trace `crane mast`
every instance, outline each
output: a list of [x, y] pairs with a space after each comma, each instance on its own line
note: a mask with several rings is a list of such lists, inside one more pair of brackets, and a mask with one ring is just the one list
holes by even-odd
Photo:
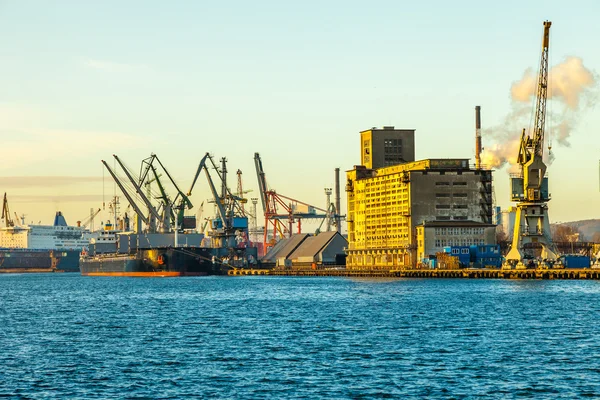
[[535, 116], [532, 136], [528, 135], [524, 128], [522, 132], [517, 162], [520, 166], [521, 174], [511, 177], [512, 195], [511, 200], [518, 202], [511, 248], [506, 258], [509, 267], [525, 267], [524, 258], [534, 258], [530, 244], [540, 244], [542, 248], [541, 258], [547, 262], [552, 263], [557, 259], [556, 249], [551, 240], [550, 228], [547, 203], [550, 199], [548, 188], [548, 179], [545, 175], [547, 166], [543, 161], [544, 138], [548, 81], [548, 65], [550, 21], [545, 21], [543, 35], [541, 60], [537, 84]]

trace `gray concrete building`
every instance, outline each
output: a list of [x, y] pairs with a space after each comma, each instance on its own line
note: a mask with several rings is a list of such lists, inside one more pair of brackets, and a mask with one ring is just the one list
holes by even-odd
[[360, 132], [361, 138], [361, 165], [371, 169], [386, 167], [415, 160], [415, 129], [396, 129], [392, 126], [385, 126], [381, 129], [374, 128]]

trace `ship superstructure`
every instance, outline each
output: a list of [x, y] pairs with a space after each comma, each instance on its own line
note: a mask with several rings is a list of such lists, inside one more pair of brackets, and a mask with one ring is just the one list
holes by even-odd
[[60, 210], [56, 216], [54, 225], [29, 225], [6, 227], [0, 228], [0, 247], [5, 248], [40, 249], [61, 249], [80, 250], [87, 246], [91, 237], [91, 233], [84, 228], [73, 226], [68, 226]]

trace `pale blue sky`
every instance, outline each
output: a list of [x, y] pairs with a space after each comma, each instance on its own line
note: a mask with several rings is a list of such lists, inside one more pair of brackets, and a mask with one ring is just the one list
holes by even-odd
[[[600, 9], [598, 1], [453, 1], [406, 2], [392, 1], [215, 2], [193, 1], [0, 1], [0, 134], [3, 150], [0, 165], [0, 192], [8, 191], [12, 211], [28, 214], [27, 219], [50, 223], [56, 210], [62, 210], [70, 223], [83, 218], [98, 205], [103, 192], [108, 199], [113, 190], [107, 173], [103, 190], [101, 159], [111, 160], [114, 152], [137, 170], [141, 159], [155, 152], [185, 188], [189, 185], [201, 156], [209, 150], [216, 158], [227, 157], [231, 183], [238, 168], [243, 171], [244, 187], [258, 193], [252, 154], [260, 152], [269, 185], [282, 194], [324, 207], [324, 187], [333, 187], [335, 166], [344, 171], [359, 163], [359, 130], [386, 125], [416, 129], [417, 158], [474, 158], [474, 106], [481, 105], [483, 130], [499, 126], [511, 110], [510, 87], [529, 68], [538, 69], [543, 20], [552, 20], [550, 64], [558, 64], [568, 56], [582, 57], [584, 66], [596, 73], [600, 68], [600, 32], [596, 22]], [[549, 169], [551, 190], [550, 217], [553, 222], [600, 217], [598, 175], [600, 112], [589, 105], [577, 113], [569, 147], [553, 146], [556, 159]], [[508, 207], [508, 168], [495, 171], [497, 203]], [[211, 196], [203, 179], [193, 194], [196, 205]], [[41, 180], [39, 176], [96, 177], [92, 179]], [[484, 147], [492, 144], [484, 135]]]

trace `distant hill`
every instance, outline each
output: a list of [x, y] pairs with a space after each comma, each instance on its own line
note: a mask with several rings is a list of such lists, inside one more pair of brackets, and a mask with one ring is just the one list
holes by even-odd
[[580, 241], [595, 241], [600, 242], [600, 219], [591, 219], [585, 220], [567, 222], [559, 224], [552, 224], [552, 226], [565, 225], [575, 228], [583, 235], [583, 238], [580, 238]]

